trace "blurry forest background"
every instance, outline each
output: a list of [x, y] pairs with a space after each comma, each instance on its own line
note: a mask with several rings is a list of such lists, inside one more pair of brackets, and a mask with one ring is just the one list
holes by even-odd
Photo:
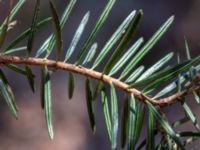
[[[54, 124], [55, 138], [52, 142], [48, 137], [44, 115], [40, 105], [40, 71], [38, 67], [33, 67], [34, 73], [37, 75], [36, 80], [37, 89], [35, 94], [31, 93], [26, 79], [22, 76], [6, 70], [9, 79], [15, 93], [19, 109], [19, 118], [17, 121], [11, 117], [5, 104], [0, 97], [0, 150], [41, 150], [45, 149], [52, 150], [101, 150], [110, 148], [108, 137], [106, 132], [102, 115], [100, 99], [95, 103], [95, 108], [97, 128], [97, 132], [94, 136], [90, 129], [85, 100], [84, 81], [84, 77], [77, 76], [76, 84], [76, 88], [73, 99], [69, 102], [67, 90], [68, 80], [67, 82], [68, 73], [59, 71], [52, 75], [53, 118]], [[107, 20], [100, 31], [96, 39], [99, 45], [99, 51], [118, 26], [132, 10], [141, 8], [144, 12], [144, 16], [139, 27], [137, 35], [133, 39], [132, 43], [142, 35], [146, 42], [150, 37], [169, 16], [175, 15], [175, 21], [170, 29], [160, 41], [144, 59], [142, 63], [148, 66], [156, 62], [160, 58], [170, 51], [180, 52], [182, 60], [185, 58], [184, 41], [184, 34], [187, 38], [192, 51], [193, 56], [200, 54], [200, 1], [198, 0], [117, 0]], [[90, 17], [88, 25], [82, 39], [79, 43], [79, 49], [87, 35], [106, 4], [108, 0], [77, 0], [77, 3], [63, 31], [63, 38], [64, 44], [63, 51], [66, 51], [74, 33], [85, 13], [90, 9]], [[35, 0], [27, 0], [27, 1], [15, 19], [19, 22], [13, 30], [9, 32], [9, 36], [7, 42], [15, 37], [26, 28], [30, 27], [35, 4]], [[52, 25], [50, 24], [38, 31], [35, 40], [35, 51], [52, 31]], [[50, 13], [47, 0], [42, 0], [40, 16], [40, 20], [50, 15]], [[2, 0], [0, 3], [0, 23], [5, 18], [8, 6], [8, 0]], [[169, 115], [174, 116], [170, 119], [180, 118], [183, 113], [183, 110], [173, 109], [177, 106], [166, 108]], [[60, 16], [70, 0], [56, 0], [55, 3]], [[196, 141], [196, 145], [191, 145], [194, 149], [198, 146]], [[192, 128], [190, 122], [186, 127]], [[176, 59], [174, 59], [171, 63], [175, 63]], [[200, 108], [194, 107], [196, 110]], [[26, 40], [23, 44], [22, 45], [26, 44]], [[200, 115], [196, 117], [200, 118]]]

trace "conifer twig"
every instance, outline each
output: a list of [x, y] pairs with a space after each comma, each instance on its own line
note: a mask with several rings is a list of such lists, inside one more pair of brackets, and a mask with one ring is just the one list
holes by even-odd
[[108, 84], [112, 82], [114, 86], [128, 93], [133, 93], [135, 97], [136, 98], [141, 101], [146, 102], [144, 101], [148, 101], [154, 105], [163, 106], [171, 104], [177, 101], [180, 97], [184, 97], [190, 94], [195, 91], [200, 91], [200, 77], [198, 76], [194, 79], [195, 83], [195, 85], [188, 88], [183, 91], [175, 93], [170, 96], [164, 98], [158, 99], [154, 99], [146, 95], [140, 91], [134, 88], [129, 88], [129, 85], [119, 80], [109, 76], [96, 71], [81, 66], [77, 66], [75, 65], [62, 62], [53, 60], [38, 58], [30, 58], [32, 57], [26, 58], [15, 56], [10, 56], [0, 55], [0, 63], [3, 64], [24, 64], [32, 66], [45, 66], [53, 68], [67, 71], [75, 73], [89, 77], [94, 79], [99, 80], [107, 84]]

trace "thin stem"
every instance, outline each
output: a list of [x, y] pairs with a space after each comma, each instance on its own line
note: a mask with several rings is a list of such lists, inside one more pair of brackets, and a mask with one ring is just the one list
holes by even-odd
[[[5, 64], [24, 64], [33, 66], [46, 66], [75, 73], [99, 80], [107, 84], [111, 83], [112, 82], [114, 86], [128, 93], [133, 93], [135, 97], [139, 100], [144, 101], [142, 102], [148, 101], [154, 105], [164, 106], [167, 105], [171, 104], [177, 101], [181, 97], [188, 95], [194, 91], [199, 91], [200, 89], [200, 84], [196, 84], [195, 86], [185, 90], [181, 92], [178, 92], [168, 97], [167, 97], [160, 99], [153, 99], [140, 91], [134, 88], [129, 89], [129, 85], [119, 80], [109, 76], [96, 71], [84, 67], [66, 63], [58, 61], [58, 62], [53, 60], [37, 58], [26, 58], [15, 56], [10, 56], [0, 55], [0, 63]], [[198, 76], [198, 78], [194, 80], [198, 83], [200, 82], [200, 78]]]

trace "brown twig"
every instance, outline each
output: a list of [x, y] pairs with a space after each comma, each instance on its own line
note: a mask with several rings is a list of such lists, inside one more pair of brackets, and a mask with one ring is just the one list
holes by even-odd
[[103, 75], [103, 74], [94, 70], [89, 69], [81, 66], [77, 66], [75, 65], [62, 62], [57, 62], [53, 60], [44, 59], [40, 58], [26, 58], [15, 56], [10, 56], [0, 55], [0, 63], [7, 64], [22, 64], [38, 66], [46, 66], [51, 67], [57, 69], [73, 72], [79, 74], [96, 79], [108, 84], [111, 82], [112, 82], [114, 86], [124, 91], [129, 93], [133, 93], [136, 98], [144, 102], [147, 100], [148, 101], [154, 105], [163, 106], [171, 104], [175, 102], [181, 97], [183, 97], [193, 92], [194, 91], [198, 91], [200, 90], [200, 86], [198, 83], [196, 86], [189, 89], [187, 89], [181, 92], [178, 92], [168, 97], [156, 100], [157, 99], [152, 99], [152, 98], [146, 95], [140, 91], [134, 88], [129, 89], [129, 85], [119, 80], [114, 78], [107, 75]]

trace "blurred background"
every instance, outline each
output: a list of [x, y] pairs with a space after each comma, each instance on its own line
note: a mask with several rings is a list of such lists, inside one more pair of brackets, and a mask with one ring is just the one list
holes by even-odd
[[[110, 148], [102, 114], [100, 99], [95, 103], [95, 110], [97, 129], [95, 136], [90, 129], [86, 106], [85, 97], [84, 84], [85, 78], [77, 75], [76, 82], [76, 88], [73, 99], [69, 101], [67, 92], [68, 78], [68, 73], [59, 71], [52, 75], [53, 118], [55, 135], [54, 141], [49, 140], [45, 123], [44, 115], [40, 105], [40, 73], [38, 67], [33, 67], [34, 73], [37, 75], [36, 80], [37, 89], [35, 94], [31, 93], [29, 87], [25, 78], [10, 71], [5, 69], [6, 73], [15, 93], [19, 109], [19, 120], [13, 119], [9, 113], [6, 105], [0, 97], [0, 150], [41, 150], [45, 149], [54, 150], [101, 150]], [[153, 33], [160, 27], [160, 25], [172, 15], [175, 15], [175, 21], [166, 34], [145, 58], [140, 63], [144, 64], [148, 67], [170, 51], [181, 52], [181, 58], [185, 59], [184, 40], [184, 36], [188, 38], [189, 45], [192, 51], [192, 56], [199, 54], [200, 40], [200, 32], [199, 28], [200, 22], [200, 1], [198, 0], [139, 0], [117, 0], [107, 20], [96, 37], [96, 41], [99, 45], [99, 51], [105, 43], [120, 24], [131, 11], [135, 9], [143, 9], [144, 15], [136, 36], [133, 38], [132, 43], [139, 37], [143, 36], [146, 42], [150, 38]], [[94, 24], [107, 2], [106, 0], [88, 0], [80, 1], [78, 0], [66, 25], [63, 31], [63, 44], [64, 42], [63, 52], [67, 49], [74, 33], [85, 13], [90, 9], [90, 18], [82, 39], [79, 43], [77, 50], [82, 46], [83, 40], [91, 30]], [[7, 43], [14, 38], [21, 32], [30, 27], [34, 9], [35, 0], [28, 0], [15, 18], [18, 22], [14, 29], [9, 32], [9, 36], [6, 41]], [[35, 52], [39, 46], [49, 35], [52, 31], [52, 25], [50, 24], [37, 31], [34, 48]], [[174, 106], [165, 109], [171, 117], [172, 121], [183, 116], [183, 110], [178, 109]], [[43, 0], [41, 5], [40, 20], [50, 15], [50, 13], [47, 0]], [[0, 22], [2, 22], [6, 14], [8, 7], [8, 0], [1, 0], [0, 5]], [[70, 0], [54, 0], [57, 9], [60, 16]], [[198, 142], [195, 144], [187, 149], [198, 149]], [[191, 103], [195, 111], [198, 109]], [[186, 126], [192, 128], [191, 123]], [[27, 44], [25, 40], [21, 45]], [[119, 97], [124, 98], [120, 93]], [[120, 100], [119, 104], [123, 103]], [[73, 59], [69, 61], [73, 62]]]

